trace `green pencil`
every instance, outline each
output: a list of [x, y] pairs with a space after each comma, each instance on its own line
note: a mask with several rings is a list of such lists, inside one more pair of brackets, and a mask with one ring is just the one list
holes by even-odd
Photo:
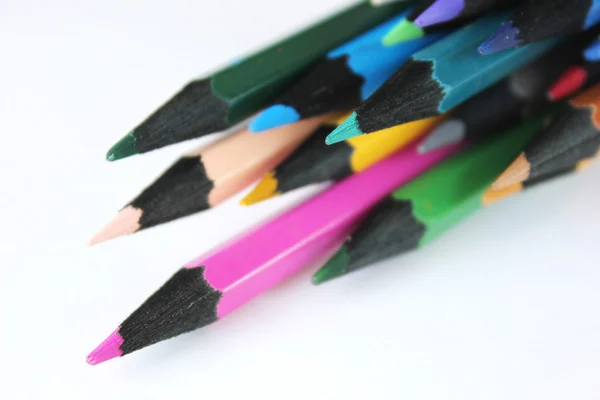
[[537, 118], [517, 127], [495, 136], [460, 153], [398, 190], [372, 210], [342, 247], [313, 277], [313, 283], [319, 284], [372, 264], [377, 261], [417, 248], [424, 246], [451, 227], [477, 210], [485, 206], [484, 195], [495, 179], [534, 136], [542, 126], [542, 118]]
[[106, 158], [110, 161], [149, 151], [182, 141], [224, 130], [240, 122], [265, 106], [290, 84], [299, 73], [330, 50], [357, 35], [388, 19], [407, 7], [407, 4], [395, 3], [375, 8], [367, 2], [362, 2], [256, 53], [205, 78], [195, 80], [189, 83], [185, 87], [109, 150]]

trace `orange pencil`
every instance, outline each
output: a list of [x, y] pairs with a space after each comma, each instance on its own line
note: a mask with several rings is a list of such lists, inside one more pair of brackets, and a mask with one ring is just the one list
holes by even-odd
[[214, 207], [237, 193], [272, 169], [302, 143], [307, 138], [326, 120], [327, 116], [320, 116], [284, 126], [256, 135], [245, 129], [204, 148], [197, 149], [183, 156], [168, 169], [155, 181], [129, 203], [101, 230], [90, 240], [92, 245], [147, 228]]
[[535, 178], [531, 178], [519, 183], [512, 184], [501, 189], [495, 190], [491, 185], [483, 196], [483, 202], [485, 206], [490, 205], [505, 199], [537, 185], [544, 183], [548, 181], [581, 171], [591, 165], [599, 158], [600, 154], [598, 154], [594, 157], [585, 159], [574, 165], [562, 168], [555, 171], [552, 171]]
[[563, 108], [539, 134], [524, 150], [494, 183], [493, 188], [499, 190], [530, 179], [535, 179], [548, 173], [572, 166], [583, 160], [595, 157], [600, 151], [600, 83], [599, 83], [570, 100]]

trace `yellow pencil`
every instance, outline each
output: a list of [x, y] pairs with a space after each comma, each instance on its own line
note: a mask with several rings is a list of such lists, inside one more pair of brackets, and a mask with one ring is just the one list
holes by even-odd
[[257, 185], [250, 194], [240, 202], [245, 205], [250, 205], [307, 185], [341, 179], [353, 173], [362, 171], [382, 159], [415, 140], [433, 128], [444, 117], [436, 117], [412, 122], [383, 130], [367, 135], [358, 136], [328, 147], [325, 143], [325, 137], [338, 125], [346, 119], [346, 115], [328, 125], [324, 126], [285, 160], [273, 170], [268, 173]]

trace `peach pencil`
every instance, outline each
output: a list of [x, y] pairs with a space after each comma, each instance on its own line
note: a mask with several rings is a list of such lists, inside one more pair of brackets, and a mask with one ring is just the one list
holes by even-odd
[[268, 131], [260, 135], [251, 134], [248, 130], [243, 130], [225, 138], [205, 148], [196, 150], [180, 158], [155, 181], [129, 203], [101, 230], [89, 241], [92, 245], [193, 214], [216, 206], [237, 193], [272, 169], [291, 153], [325, 121], [326, 117], [322, 116], [305, 120]]

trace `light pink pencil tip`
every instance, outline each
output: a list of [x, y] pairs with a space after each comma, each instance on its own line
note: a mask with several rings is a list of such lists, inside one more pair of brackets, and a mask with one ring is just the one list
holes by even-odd
[[123, 343], [123, 338], [119, 334], [117, 329], [95, 349], [87, 356], [86, 361], [89, 365], [96, 365], [116, 357], [120, 357], [122, 354], [120, 347]]
[[125, 235], [132, 234], [141, 228], [139, 221], [142, 215], [142, 210], [129, 206], [123, 209], [103, 228], [90, 239], [88, 243], [91, 246]]

